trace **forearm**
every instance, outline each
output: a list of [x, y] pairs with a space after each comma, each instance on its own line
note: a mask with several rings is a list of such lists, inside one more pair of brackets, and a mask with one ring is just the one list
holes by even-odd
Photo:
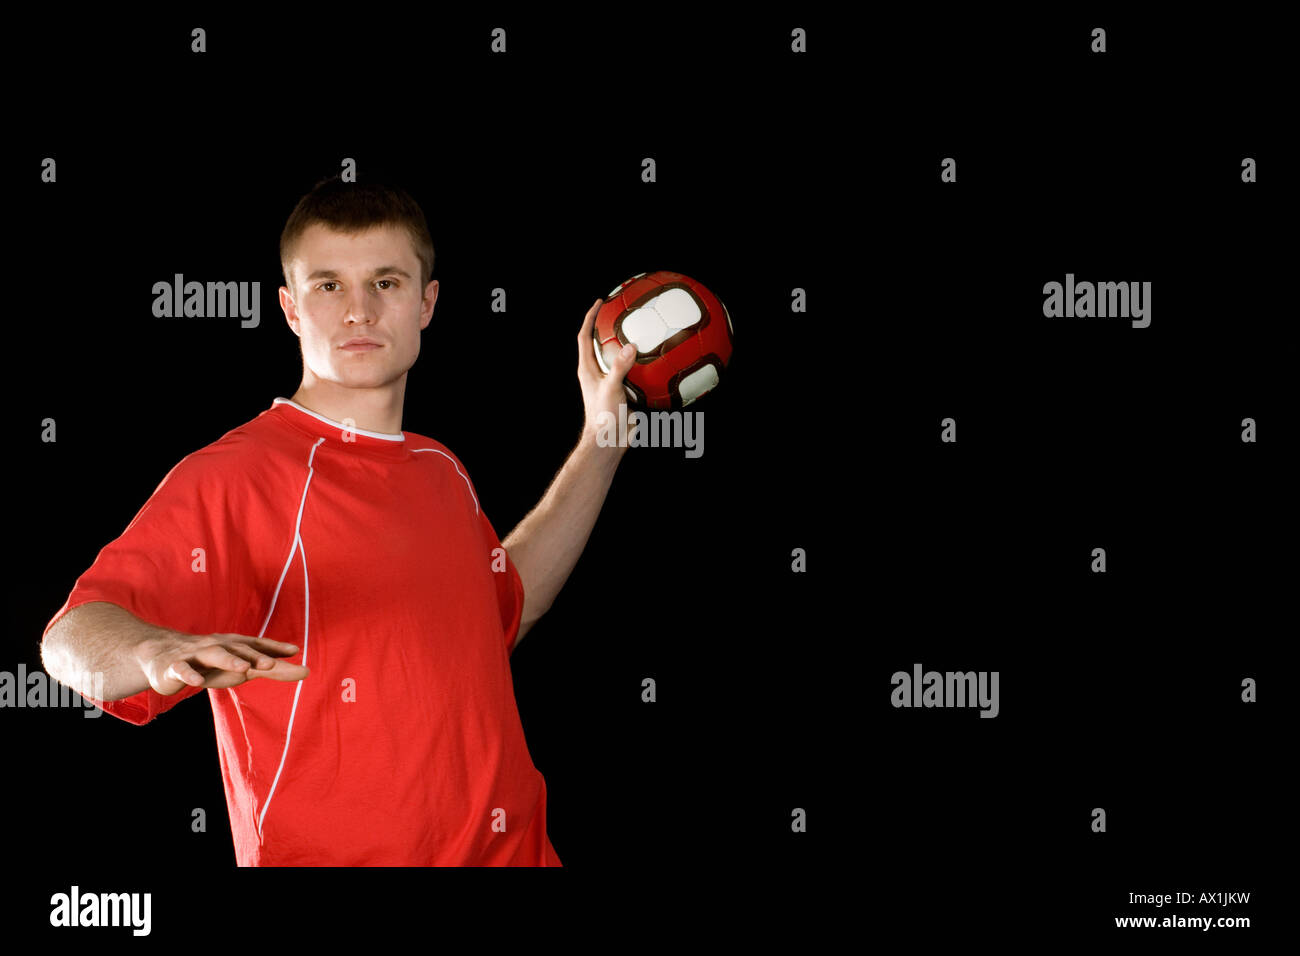
[[41, 646], [42, 660], [46, 672], [56, 680], [88, 696], [107, 701], [122, 699], [149, 688], [150, 684], [137, 655], [142, 643], [171, 632], [142, 621], [118, 605], [106, 602], [91, 602], [72, 609], [63, 615], [46, 634]]
[[602, 447], [596, 444], [593, 433], [587, 431], [566, 460], [537, 506], [523, 519], [503, 542], [523, 581], [525, 596], [524, 623], [530, 623], [548, 611], [584, 549], [626, 447]]

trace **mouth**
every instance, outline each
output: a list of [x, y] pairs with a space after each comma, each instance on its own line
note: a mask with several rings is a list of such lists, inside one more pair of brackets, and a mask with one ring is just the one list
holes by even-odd
[[353, 341], [343, 344], [340, 348], [347, 351], [356, 352], [362, 352], [374, 350], [382, 347], [381, 344], [371, 341]]

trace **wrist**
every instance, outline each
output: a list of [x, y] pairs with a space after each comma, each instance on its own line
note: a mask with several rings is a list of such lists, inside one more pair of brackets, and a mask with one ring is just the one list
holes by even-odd
[[617, 425], [611, 427], [594, 424], [589, 424], [584, 429], [580, 437], [577, 448], [580, 453], [587, 454], [598, 460], [618, 460], [627, 451], [627, 438], [619, 432]]
[[141, 671], [147, 673], [147, 665], [162, 652], [164, 648], [175, 640], [176, 632], [157, 626], [150, 626], [132, 647], [132, 657], [138, 665]]

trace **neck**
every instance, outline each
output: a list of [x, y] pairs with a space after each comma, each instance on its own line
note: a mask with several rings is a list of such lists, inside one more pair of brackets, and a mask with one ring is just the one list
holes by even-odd
[[401, 432], [405, 379], [404, 375], [398, 380], [385, 386], [369, 388], [349, 388], [331, 382], [314, 379], [309, 382], [306, 378], [290, 399], [307, 409], [337, 422], [344, 422], [349, 419], [355, 428], [387, 434], [397, 434]]

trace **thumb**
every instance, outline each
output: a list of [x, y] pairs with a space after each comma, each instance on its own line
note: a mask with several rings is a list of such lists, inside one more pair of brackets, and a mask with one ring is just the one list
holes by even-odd
[[629, 342], [620, 350], [615, 359], [613, 370], [619, 379], [623, 377], [635, 362], [638, 351], [637, 347], [634, 343]]

